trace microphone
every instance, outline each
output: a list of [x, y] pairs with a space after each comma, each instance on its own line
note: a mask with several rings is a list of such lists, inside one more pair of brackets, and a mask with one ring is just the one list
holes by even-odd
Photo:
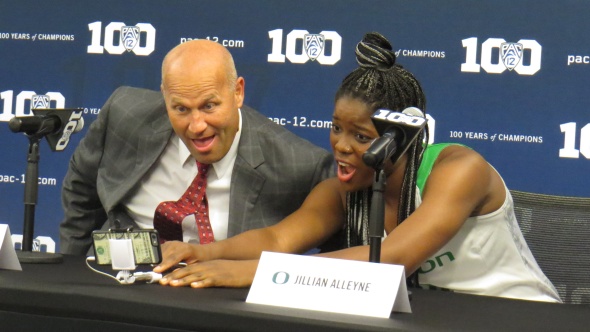
[[60, 129], [61, 125], [61, 121], [59, 117], [55, 115], [49, 115], [47, 116], [31, 116], [13, 117], [9, 122], [9, 126], [10, 130], [16, 133], [19, 132], [23, 132], [29, 135], [37, 135], [54, 134]]
[[381, 168], [386, 160], [391, 159], [394, 163], [406, 152], [409, 147], [416, 139], [421, 131], [425, 128], [427, 121], [422, 111], [415, 107], [408, 107], [401, 112], [397, 112], [384, 109], [377, 110], [370, 118], [381, 136], [375, 140], [363, 155], [363, 160], [365, 164], [374, 168]]
[[61, 151], [65, 149], [69, 141], [71, 134], [76, 133], [82, 130], [84, 125], [84, 120], [82, 116], [83, 109], [32, 109], [33, 116], [27, 116], [13, 117], [9, 122], [9, 127], [12, 132], [22, 132], [29, 136], [41, 137], [46, 136], [48, 143], [53, 151]]

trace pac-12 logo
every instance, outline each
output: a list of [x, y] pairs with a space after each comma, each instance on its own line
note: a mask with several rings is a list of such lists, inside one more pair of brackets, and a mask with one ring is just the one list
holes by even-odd
[[121, 35], [120, 37], [125, 49], [129, 52], [133, 50], [137, 45], [139, 43], [140, 37], [140, 31], [139, 27], [135, 26], [123, 26], [121, 30]]
[[523, 54], [523, 45], [518, 43], [502, 43], [500, 48], [501, 56], [502, 61], [508, 70], [512, 71], [521, 61]]
[[[528, 39], [522, 39], [517, 42], [507, 42], [501, 38], [489, 38], [481, 44], [481, 51], [480, 64], [477, 63], [478, 47], [478, 39], [474, 37], [461, 40], [466, 52], [465, 62], [461, 64], [461, 71], [479, 73], [481, 69], [490, 74], [501, 74], [507, 69], [515, 72], [521, 75], [533, 75], [541, 69], [542, 47], [537, 41]], [[530, 55], [525, 58], [525, 54]]]
[[[310, 60], [315, 61], [322, 65], [333, 65], [341, 59], [342, 38], [336, 31], [322, 31], [317, 34], [311, 34], [306, 30], [295, 29], [287, 34], [285, 42], [285, 50], [283, 54], [283, 29], [276, 29], [268, 32], [269, 37], [272, 41], [272, 49], [267, 58], [268, 62], [284, 63], [286, 59], [295, 64], [303, 64]], [[330, 48], [326, 49], [329, 44]]]
[[306, 53], [310, 60], [315, 61], [320, 54], [322, 54], [325, 42], [325, 37], [320, 34], [304, 34], [304, 48]]
[[91, 34], [91, 43], [87, 48], [87, 53], [98, 54], [103, 54], [105, 50], [108, 54], [122, 54], [125, 52], [132, 52], [139, 56], [148, 56], [155, 50], [156, 30], [150, 23], [138, 23], [134, 26], [127, 25], [122, 22], [110, 22], [104, 29], [104, 43], [102, 39], [103, 31], [101, 21], [91, 23], [87, 25]]
[[33, 95], [31, 99], [31, 103], [30, 106], [31, 110], [34, 109], [43, 109], [50, 108], [50, 96], [46, 95]]

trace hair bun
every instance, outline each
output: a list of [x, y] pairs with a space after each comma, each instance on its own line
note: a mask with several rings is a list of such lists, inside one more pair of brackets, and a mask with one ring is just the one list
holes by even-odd
[[395, 65], [396, 57], [395, 53], [393, 52], [391, 43], [382, 35], [376, 32], [372, 32], [365, 34], [362, 41], [357, 44], [355, 54], [356, 52], [356, 60], [361, 67], [368, 68], [373, 68], [382, 71], [386, 71], [390, 69]]

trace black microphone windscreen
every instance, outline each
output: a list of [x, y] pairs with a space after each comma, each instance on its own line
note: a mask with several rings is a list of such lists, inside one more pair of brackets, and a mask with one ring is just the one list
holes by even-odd
[[9, 122], [9, 126], [10, 130], [16, 133], [19, 132], [23, 132], [29, 135], [36, 135], [34, 134], [45, 135], [54, 133], [60, 129], [61, 125], [61, 121], [59, 117], [53, 116], [24, 116], [20, 117], [13, 117]]

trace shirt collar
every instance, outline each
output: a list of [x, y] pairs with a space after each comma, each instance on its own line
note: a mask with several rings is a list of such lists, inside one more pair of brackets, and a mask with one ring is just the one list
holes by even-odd
[[[229, 150], [223, 158], [217, 162], [212, 164], [214, 170], [217, 178], [221, 178], [230, 168], [232, 168], [235, 161], [242, 130], [242, 120], [241, 111], [242, 110], [238, 109], [239, 119], [239, 124], [238, 131], [235, 136], [231, 146]], [[189, 162], [195, 163], [195, 159], [193, 158], [185, 144], [184, 144], [177, 135], [176, 138], [179, 150], [179, 163], [181, 167]]]

